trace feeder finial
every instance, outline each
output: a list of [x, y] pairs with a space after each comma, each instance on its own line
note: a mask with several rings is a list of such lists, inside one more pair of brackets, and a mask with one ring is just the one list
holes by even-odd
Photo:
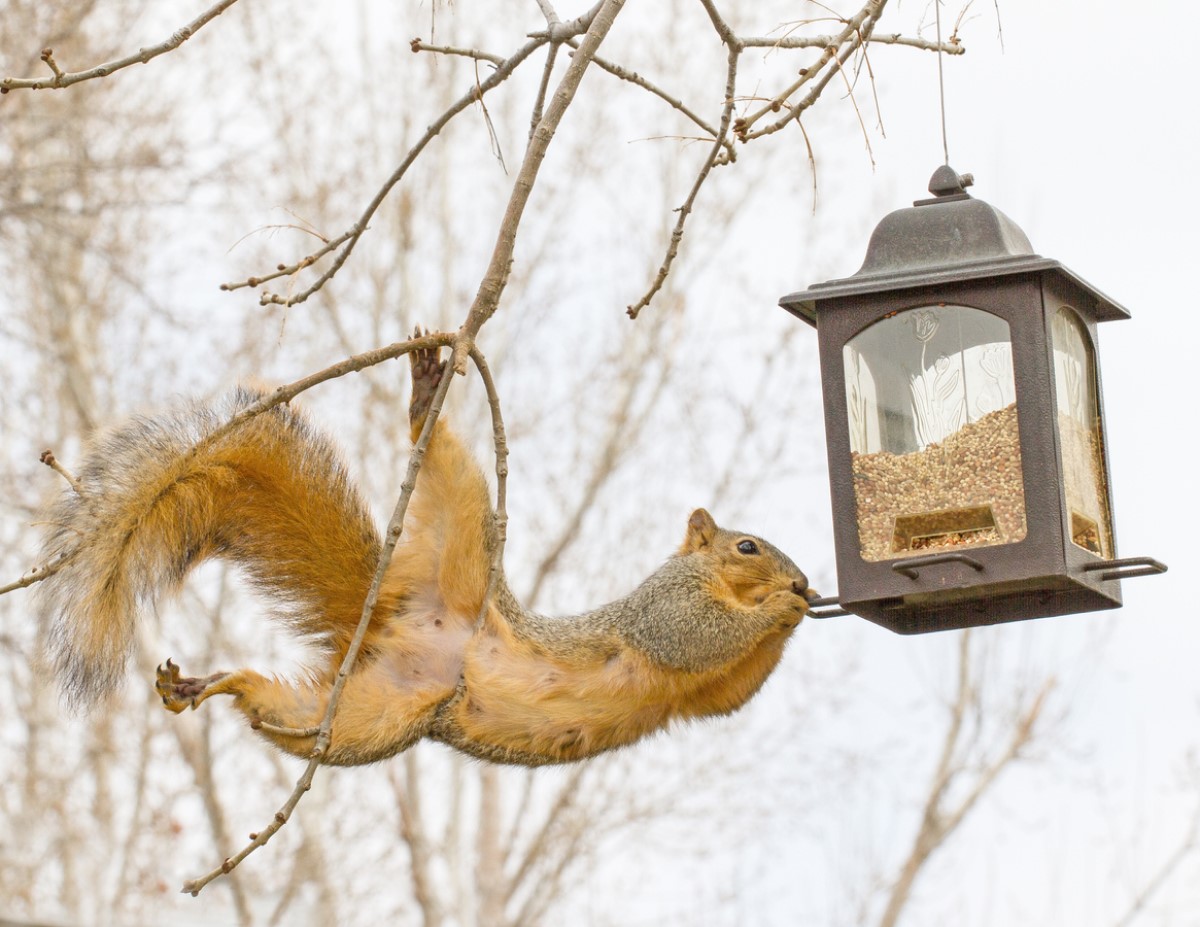
[[973, 175], [968, 173], [960, 175], [948, 165], [942, 165], [936, 169], [931, 178], [928, 188], [929, 192], [938, 197], [951, 196], [966, 196], [965, 188], [973, 185], [974, 180]]

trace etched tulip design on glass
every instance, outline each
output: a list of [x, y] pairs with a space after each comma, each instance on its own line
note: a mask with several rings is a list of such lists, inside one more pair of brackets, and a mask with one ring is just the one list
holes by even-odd
[[961, 369], [944, 354], [940, 354], [930, 366], [927, 362], [928, 345], [942, 325], [936, 309], [921, 309], [907, 315], [914, 336], [921, 345], [919, 369], [911, 378], [910, 386], [917, 437], [922, 448], [937, 443], [961, 428], [966, 415], [965, 378]]

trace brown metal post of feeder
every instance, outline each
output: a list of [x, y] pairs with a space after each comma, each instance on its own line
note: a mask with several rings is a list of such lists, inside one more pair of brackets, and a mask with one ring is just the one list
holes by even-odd
[[1116, 558], [1096, 337], [1097, 323], [1130, 317], [1127, 311], [1057, 262], [1035, 255], [1025, 234], [1003, 213], [964, 192], [972, 180], [943, 165], [932, 177], [929, 198], [885, 216], [873, 233], [860, 271], [784, 297], [780, 305], [816, 327], [819, 345], [841, 608], [905, 634], [1120, 607], [1120, 579], [1166, 570], [1152, 558]]

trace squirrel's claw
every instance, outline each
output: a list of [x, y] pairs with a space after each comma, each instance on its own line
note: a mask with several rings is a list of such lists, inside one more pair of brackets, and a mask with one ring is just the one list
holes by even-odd
[[[440, 347], [413, 350], [409, 355], [411, 367], [412, 385], [412, 394], [410, 402], [410, 420], [415, 430], [423, 424], [438, 386], [445, 371], [446, 362], [439, 359]], [[418, 327], [413, 332], [413, 338], [420, 338], [429, 333]]]
[[183, 677], [178, 666], [169, 658], [156, 668], [155, 689], [166, 709], [174, 713], [178, 713], [189, 707], [195, 709], [206, 696], [208, 688], [215, 682], [225, 677], [227, 673], [217, 673], [207, 677]]

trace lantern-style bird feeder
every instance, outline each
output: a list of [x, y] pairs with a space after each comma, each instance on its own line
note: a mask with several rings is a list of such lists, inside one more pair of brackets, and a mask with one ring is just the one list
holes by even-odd
[[885, 216], [872, 236], [860, 271], [784, 297], [780, 305], [816, 327], [818, 333], [835, 533], [840, 608], [905, 634], [1120, 607], [1120, 579], [1165, 570], [1152, 558], [1116, 558], [1096, 337], [1096, 323], [1129, 318], [1127, 311], [1056, 261], [1038, 256], [1021, 230], [999, 210], [963, 192], [972, 180], [944, 165], [935, 172], [928, 188], [934, 196]]

